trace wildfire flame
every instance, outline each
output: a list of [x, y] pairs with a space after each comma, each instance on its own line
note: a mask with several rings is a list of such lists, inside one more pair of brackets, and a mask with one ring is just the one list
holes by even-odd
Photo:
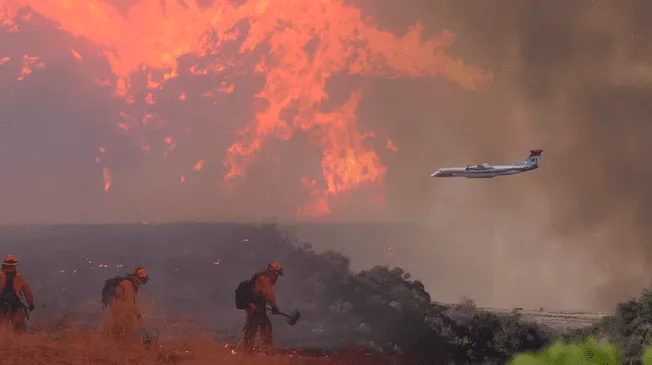
[[104, 191], [108, 191], [110, 189], [112, 182], [112, 177], [110, 169], [108, 167], [104, 167], [102, 171], [104, 183]]
[[[246, 68], [242, 60], [244, 54], [253, 54], [263, 46], [270, 47], [247, 72], [263, 74], [265, 83], [254, 97], [264, 101], [240, 133], [238, 138], [227, 150], [223, 163], [226, 170], [224, 180], [245, 177], [246, 170], [271, 138], [287, 140], [296, 133], [311, 133], [321, 150], [321, 178], [305, 176], [302, 181], [311, 200], [297, 211], [303, 215], [323, 216], [330, 214], [329, 199], [371, 183], [381, 183], [387, 171], [376, 150], [364, 142], [376, 135], [358, 124], [356, 110], [363, 97], [361, 90], [353, 90], [345, 103], [324, 111], [322, 104], [329, 96], [326, 91], [327, 81], [335, 75], [344, 74], [383, 78], [409, 78], [442, 76], [464, 88], [472, 90], [487, 82], [492, 76], [446, 53], [455, 36], [447, 31], [429, 39], [423, 39], [421, 25], [417, 24], [401, 37], [379, 28], [361, 15], [361, 11], [343, 0], [248, 0], [238, 5], [229, 0], [215, 0], [203, 7], [194, 0], [137, 0], [126, 10], [113, 5], [108, 0], [0, 0], [0, 30], [19, 33], [23, 23], [29, 23], [32, 12], [55, 22], [60, 30], [99, 46], [114, 75], [113, 80], [96, 80], [97, 84], [111, 88], [115, 96], [124, 99], [125, 110], [116, 123], [117, 131], [131, 135], [142, 143], [141, 149], [147, 153], [155, 142], [143, 135], [163, 123], [155, 107], [163, 97], [161, 93], [167, 84], [182, 73], [202, 77], [225, 75], [200, 96], [213, 99], [236, 91], [238, 86], [225, 71], [235, 67]], [[20, 81], [46, 64], [35, 55], [23, 55]], [[176, 135], [164, 138], [166, 158], [180, 140]], [[89, 62], [81, 49], [65, 49], [76, 62]], [[180, 66], [179, 57], [190, 54], [196, 57], [193, 65]], [[111, 172], [105, 167], [103, 172], [105, 191], [111, 187]], [[186, 101], [194, 96], [184, 91], [174, 97], [177, 102]], [[134, 73], [147, 71], [145, 84], [133, 78]], [[398, 151], [393, 142], [386, 138], [385, 147], [391, 151]], [[200, 158], [193, 170], [200, 171], [206, 158]], [[137, 113], [128, 107], [133, 104], [145, 105]], [[226, 51], [226, 47], [240, 44], [237, 52]], [[298, 110], [291, 119], [286, 116], [289, 109]], [[245, 35], [238, 25], [243, 23], [249, 26]], [[0, 54], [0, 65], [10, 60]]]
[[18, 76], [17, 80], [24, 80], [26, 76], [32, 74], [33, 68], [42, 69], [46, 66], [44, 63], [39, 61], [39, 57], [33, 56], [24, 55], [22, 61], [22, 67], [21, 71], [20, 76]]
[[199, 171], [202, 170], [204, 161], [203, 160], [199, 160], [193, 167], [194, 172], [195, 171]]

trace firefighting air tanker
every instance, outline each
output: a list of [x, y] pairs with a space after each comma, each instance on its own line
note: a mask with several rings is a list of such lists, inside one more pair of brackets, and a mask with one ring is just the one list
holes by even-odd
[[508, 175], [513, 175], [533, 170], [538, 168], [543, 150], [531, 150], [529, 155], [526, 161], [518, 162], [512, 165], [490, 165], [486, 163], [464, 167], [442, 168], [430, 175], [433, 177], [455, 177], [478, 178], [493, 178], [497, 176]]

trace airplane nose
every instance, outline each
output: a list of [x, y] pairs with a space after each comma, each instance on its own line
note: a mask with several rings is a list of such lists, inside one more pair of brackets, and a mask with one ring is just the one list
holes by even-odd
[[441, 170], [438, 170], [432, 174], [431, 173], [431, 177], [437, 177], [441, 176], [442, 172]]

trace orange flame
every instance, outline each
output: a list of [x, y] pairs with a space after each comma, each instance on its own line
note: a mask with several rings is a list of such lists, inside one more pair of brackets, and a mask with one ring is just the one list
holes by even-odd
[[82, 61], [83, 59], [83, 58], [76, 50], [72, 49], [71, 48], [71, 52], [74, 58], [78, 61]]
[[203, 160], [199, 160], [193, 167], [194, 172], [195, 171], [199, 171], [202, 170], [204, 161]]
[[[241, 54], [252, 52], [264, 44], [270, 48], [248, 71], [263, 74], [265, 84], [255, 96], [264, 102], [240, 134], [240, 138], [229, 147], [224, 162], [226, 169], [225, 180], [242, 177], [271, 137], [286, 141], [297, 132], [313, 134], [322, 152], [321, 179], [306, 178], [305, 183], [312, 200], [300, 212], [316, 216], [330, 215], [328, 200], [366, 184], [381, 184], [387, 170], [376, 151], [365, 142], [375, 134], [359, 126], [356, 115], [357, 107], [363, 96], [361, 91], [354, 91], [344, 104], [324, 110], [321, 103], [328, 99], [326, 84], [334, 75], [343, 74], [385, 78], [409, 78], [442, 76], [466, 89], [474, 90], [490, 80], [491, 75], [448, 54], [445, 50], [453, 43], [454, 35], [447, 30], [429, 39], [423, 39], [423, 27], [418, 23], [401, 37], [379, 28], [362, 16], [361, 11], [344, 0], [319, 1], [295, 0], [246, 0], [237, 6], [230, 0], [214, 0], [209, 6], [200, 6], [196, 0], [139, 0], [122, 13], [105, 0], [0, 0], [0, 28], [18, 32], [16, 12], [26, 7], [57, 24], [60, 29], [75, 37], [88, 40], [99, 46], [115, 75], [115, 80], [96, 80], [98, 84], [110, 86], [116, 96], [123, 98], [126, 104], [145, 103], [142, 117], [128, 117], [117, 126], [129, 134], [143, 133], [145, 125], [161, 123], [151, 111], [166, 83], [181, 74], [215, 75], [235, 66], [244, 68]], [[212, 86], [201, 95], [210, 99], [234, 92], [238, 87], [226, 77]], [[25, 56], [19, 80], [32, 73], [32, 65], [42, 69], [45, 65], [35, 57]], [[191, 53], [204, 61], [180, 68], [178, 58]], [[164, 155], [173, 150], [180, 139], [169, 136], [164, 140], [167, 145]], [[225, 51], [223, 47], [241, 41], [238, 54]], [[132, 79], [134, 72], [148, 72], [145, 83]], [[249, 24], [248, 34], [240, 34], [235, 25], [244, 22]], [[293, 118], [285, 121], [286, 109], [299, 109]], [[386, 139], [386, 149], [397, 151], [393, 141]], [[77, 61], [83, 58], [76, 50], [70, 50]], [[150, 151], [150, 144], [142, 142], [142, 151]], [[210, 57], [220, 55], [220, 63]], [[183, 92], [177, 99], [186, 100]]]
[[110, 170], [108, 167], [104, 167], [102, 172], [103, 176], [104, 184], [104, 190], [105, 192], [109, 190], [111, 186], [112, 182], [112, 175]]
[[16, 32], [20, 29], [18, 27], [13, 20], [16, 16], [16, 8], [12, 8], [6, 7], [0, 2], [0, 5], [3, 5], [0, 9], [0, 28], [8, 29], [6, 30], [11, 33]]
[[395, 145], [392, 140], [388, 138], [386, 141], [386, 148], [397, 153], [398, 149]]
[[23, 57], [21, 73], [17, 80], [24, 80], [26, 76], [30, 75], [33, 71], [32, 67], [36, 67], [38, 69], [42, 69], [46, 66], [44, 63], [39, 61], [39, 57], [34, 56], [34, 57], [28, 55], [24, 55]]

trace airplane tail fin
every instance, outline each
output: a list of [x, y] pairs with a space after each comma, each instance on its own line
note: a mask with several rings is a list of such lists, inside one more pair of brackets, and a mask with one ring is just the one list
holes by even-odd
[[529, 155], [526, 161], [526, 164], [531, 165], [537, 165], [540, 161], [543, 150], [539, 149], [540, 150], [531, 150]]

